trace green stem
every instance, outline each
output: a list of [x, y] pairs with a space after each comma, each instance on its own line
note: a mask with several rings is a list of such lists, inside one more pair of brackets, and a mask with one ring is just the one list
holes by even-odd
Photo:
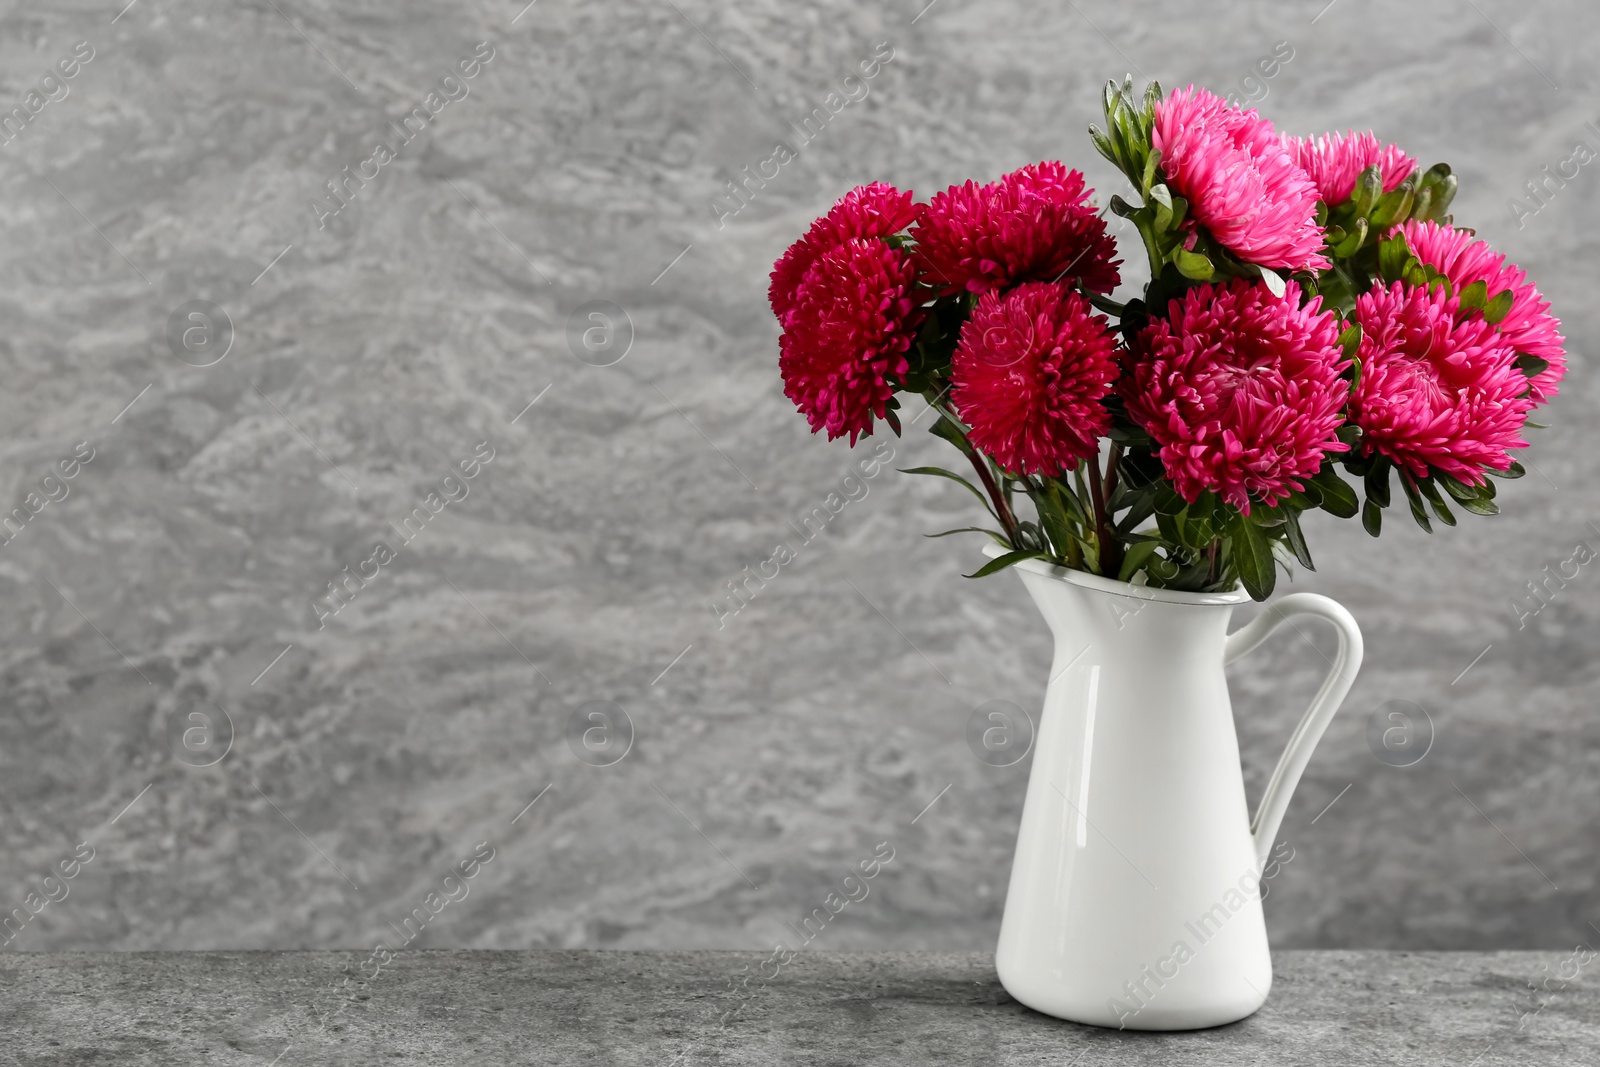
[[1160, 276], [1164, 259], [1159, 243], [1153, 231], [1147, 226], [1143, 220], [1135, 218], [1134, 221], [1143, 241], [1150, 262], [1151, 280], [1155, 281]]
[[1017, 544], [1017, 522], [1005, 498], [994, 481], [985, 458], [969, 446], [966, 454], [976, 470], [996, 507], [997, 512], [1007, 537], [1011, 540], [1013, 548], [1022, 547]]
[[1089, 465], [1089, 476], [1093, 507], [1099, 573], [1103, 576], [1113, 578], [1117, 575], [1121, 561], [1120, 544], [1111, 537], [1106, 504], [1107, 496], [1103, 483], [1097, 456]]
[[[1017, 544], [1017, 521], [1006, 497], [994, 480], [986, 458], [975, 449], [962, 433], [962, 446], [960, 450], [965, 454], [978, 474], [994, 506], [1004, 532], [1015, 548], [1021, 547]], [[942, 400], [942, 394], [931, 403], [957, 427], [961, 425], [957, 417]]]

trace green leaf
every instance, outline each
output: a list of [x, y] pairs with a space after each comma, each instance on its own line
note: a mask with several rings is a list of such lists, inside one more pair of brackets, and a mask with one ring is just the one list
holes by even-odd
[[1462, 289], [1459, 296], [1460, 305], [1463, 311], [1476, 311], [1484, 309], [1487, 300], [1487, 293], [1486, 282], [1480, 279]]
[[900, 469], [902, 473], [941, 477], [955, 482], [965, 487], [982, 502], [991, 515], [995, 514], [992, 504], [987, 495], [964, 477], [942, 468], [930, 466]]
[[1269, 539], [1250, 519], [1240, 515], [1233, 524], [1230, 542], [1234, 567], [1247, 591], [1254, 600], [1261, 601], [1269, 597], [1275, 585], [1276, 567]]
[[1143, 113], [1147, 116], [1152, 115], [1155, 106], [1160, 103], [1164, 96], [1158, 81], [1151, 80], [1147, 85], [1143, 98]]
[[1480, 498], [1483, 494], [1483, 487], [1465, 484], [1453, 477], [1442, 474], [1436, 474], [1433, 479], [1436, 484], [1442, 485], [1447, 493], [1458, 502], [1465, 502]]
[[1284, 279], [1274, 271], [1266, 267], [1259, 267], [1263, 282], [1274, 297], [1282, 299], [1286, 292], [1286, 287]]
[[1178, 576], [1180, 569], [1176, 563], [1160, 556], [1154, 556], [1148, 560], [1146, 568], [1148, 574], [1155, 579], [1163, 582], [1170, 581]]
[[1402, 185], [1389, 193], [1382, 195], [1378, 200], [1369, 217], [1373, 228], [1381, 230], [1404, 220], [1412, 209], [1414, 193], [1412, 188]]
[[1411, 477], [1402, 472], [1400, 480], [1411, 512], [1416, 522], [1425, 532], [1432, 533], [1432, 526], [1421, 496]]
[[1430, 218], [1436, 221], [1444, 218], [1450, 204], [1455, 196], [1458, 186], [1458, 179], [1452, 174], [1448, 174], [1448, 166], [1444, 164], [1437, 164], [1434, 169], [1443, 168], [1446, 172], [1446, 176], [1443, 181], [1434, 186], [1433, 201]]
[[1425, 478], [1420, 481], [1420, 488], [1437, 517], [1448, 526], [1457, 526], [1457, 521], [1436, 487], [1432, 478]]
[[1190, 280], [1203, 281], [1210, 278], [1214, 272], [1213, 264], [1206, 256], [1180, 247], [1174, 251], [1174, 262], [1181, 274]]
[[1014, 547], [1023, 550], [1032, 550], [1039, 551], [1048, 557], [1050, 547], [1042, 530], [1038, 524], [1032, 521], [1024, 520], [1016, 523], [1016, 534], [1014, 540]]
[[1425, 187], [1418, 190], [1415, 195], [1411, 210], [1411, 217], [1420, 221], [1426, 220], [1431, 217], [1431, 212], [1434, 207], [1434, 191], [1432, 187]]
[[1171, 545], [1180, 545], [1182, 541], [1182, 529], [1175, 516], [1162, 513], [1158, 511], [1155, 516], [1158, 529], [1163, 539]]
[[1492, 501], [1495, 494], [1494, 483], [1486, 479], [1482, 485], [1469, 485], [1445, 474], [1436, 474], [1433, 478], [1434, 482], [1443, 486], [1447, 493], [1469, 513], [1480, 515], [1494, 515], [1499, 513], [1498, 506]]
[[929, 433], [956, 446], [963, 454], [972, 455], [975, 451], [961, 427], [947, 415], [941, 412], [939, 416], [929, 428]]
[[1544, 371], [1549, 365], [1548, 361], [1525, 353], [1519, 353], [1515, 361], [1515, 365], [1526, 377], [1531, 378], [1535, 377]]
[[1062, 506], [1065, 514], [1080, 526], [1087, 527], [1090, 523], [1089, 515], [1080, 498], [1065, 482], [1058, 480], [1053, 480], [1053, 489], [1055, 498]]
[[1158, 184], [1150, 188], [1148, 200], [1155, 205], [1154, 225], [1158, 232], [1164, 232], [1171, 228], [1173, 218], [1172, 199], [1168, 188], [1162, 184]]
[[1336, 244], [1330, 236], [1330, 241], [1334, 255], [1339, 258], [1348, 258], [1356, 253], [1364, 244], [1369, 232], [1368, 224], [1366, 218], [1357, 218], [1350, 232], [1342, 237]]
[[1162, 483], [1157, 489], [1154, 497], [1153, 504], [1154, 511], [1159, 515], [1174, 516], [1183, 511], [1187, 504], [1179, 494], [1174, 490], [1170, 484]]
[[1116, 149], [1110, 138], [1095, 125], [1091, 124], [1089, 128], [1089, 134], [1094, 145], [1101, 155], [1114, 165], [1121, 167], [1121, 162], [1118, 158]]
[[1174, 196], [1172, 200], [1172, 218], [1169, 224], [1169, 229], [1176, 230], [1181, 226], [1186, 216], [1189, 201], [1182, 197]]
[[1484, 473], [1490, 476], [1509, 480], [1523, 477], [1527, 472], [1519, 461], [1513, 461], [1508, 469], [1504, 471], [1498, 471], [1493, 469], [1485, 468]]
[[1369, 498], [1365, 503], [1362, 510], [1362, 526], [1370, 536], [1376, 537], [1380, 536], [1382, 521], [1382, 509], [1375, 501]]
[[1157, 167], [1160, 161], [1161, 155], [1159, 150], [1152, 147], [1146, 160], [1141, 185], [1141, 189], [1151, 189]]
[[1001, 546], [1009, 549], [1011, 546], [1009, 541], [1000, 532], [978, 527], [967, 527], [953, 529], [932, 534], [923, 534], [924, 538], [940, 538], [964, 532], [976, 532], [986, 534]]
[[1118, 575], [1118, 579], [1125, 582], [1130, 580], [1149, 560], [1159, 546], [1159, 540], [1143, 540], [1133, 544], [1126, 551]]
[[1513, 301], [1513, 290], [1507, 289], [1499, 293], [1484, 306], [1483, 313], [1485, 318], [1490, 324], [1497, 325], [1504, 319], [1511, 309]]
[[1272, 507], [1257, 503], [1253, 508], [1251, 518], [1254, 523], [1263, 529], [1272, 530], [1282, 526], [1286, 522], [1285, 509]]
[[1113, 442], [1129, 447], [1149, 447], [1153, 444], [1147, 432], [1136, 426], [1128, 426], [1114, 423], [1108, 433]]
[[1035, 501], [1043, 528], [1058, 556], [1066, 558], [1072, 537], [1071, 532], [1066, 520], [1058, 489], [1051, 482], [1046, 485], [1042, 500], [1036, 497]]
[[1281, 511], [1284, 517], [1285, 539], [1297, 560], [1310, 571], [1316, 569], [1304, 537], [1296, 511], [1290, 507], [1282, 507]]
[[1379, 507], [1388, 507], [1391, 502], [1389, 474], [1392, 466], [1386, 461], [1379, 458], [1366, 475], [1364, 481], [1364, 486], [1367, 498], [1377, 503]]
[[1379, 274], [1386, 281], [1398, 280], [1402, 275], [1406, 262], [1410, 257], [1410, 251], [1403, 233], [1397, 232], [1391, 236], [1381, 241], [1379, 245]]
[[1359, 323], [1352, 323], [1339, 335], [1338, 343], [1341, 347], [1346, 358], [1353, 359], [1359, 350], [1360, 343], [1363, 337], [1363, 331]]
[[1321, 506], [1324, 510], [1340, 518], [1354, 517], [1359, 510], [1360, 504], [1356, 491], [1338, 475], [1332, 464], [1326, 464], [1311, 481], [1320, 491], [1322, 497]]
[[1382, 194], [1382, 182], [1379, 164], [1373, 164], [1362, 171], [1358, 178], [1354, 192], [1354, 208], [1357, 215], [1366, 216], [1370, 214], [1377, 200]]
[[979, 578], [992, 574], [1028, 559], [1044, 558], [1044, 553], [1036, 551], [1019, 550], [1006, 553], [991, 560], [972, 574], [964, 576], [968, 578]]
[[1132, 219], [1142, 210], [1131, 205], [1119, 195], [1114, 195], [1110, 198], [1109, 205], [1110, 210], [1121, 217]]
[[1436, 481], [1445, 483], [1445, 489], [1463, 509], [1473, 515], [1499, 515], [1499, 505], [1494, 502], [1494, 482], [1485, 482], [1482, 486], [1462, 485], [1453, 478], [1437, 475]]
[[1126, 514], [1114, 526], [1115, 532], [1125, 535], [1133, 531], [1155, 512], [1155, 492], [1142, 492], [1134, 496]]

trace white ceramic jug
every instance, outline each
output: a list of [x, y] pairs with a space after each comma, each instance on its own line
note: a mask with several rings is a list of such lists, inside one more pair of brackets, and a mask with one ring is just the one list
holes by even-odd
[[[1362, 637], [1348, 610], [1324, 596], [1297, 592], [1271, 603], [1249, 624], [1230, 636], [1226, 630], [1234, 607], [1249, 600], [1245, 593], [1199, 594], [1149, 589], [1028, 560], [1016, 568], [1055, 637], [1054, 661], [1038, 732], [996, 957], [999, 979], [1017, 1001], [1049, 1015], [1099, 1026], [1162, 1030], [1216, 1026], [1246, 1017], [1263, 1004], [1273, 977], [1260, 898], [1277, 829], [1311, 753], [1343, 699], [1363, 658]], [[1340, 642], [1329, 673], [1287, 745], [1252, 822], [1247, 812], [1240, 761], [1224, 666], [1255, 648], [1279, 625], [1304, 615], [1332, 622]]]

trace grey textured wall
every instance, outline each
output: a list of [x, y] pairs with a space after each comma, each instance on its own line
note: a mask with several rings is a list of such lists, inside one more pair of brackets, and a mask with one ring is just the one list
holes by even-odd
[[[1595, 934], [1599, 579], [1589, 567], [1520, 631], [1509, 599], [1583, 539], [1600, 547], [1592, 304], [1600, 180], [1589, 166], [1520, 226], [1506, 202], [1581, 139], [1600, 149], [1593, 13], [1585, 4], [1258, 2], [1225, 7], [903, 0], [877, 5], [690, 2], [197, 0], [8, 4], [0, 23], [0, 104], [12, 108], [81, 40], [94, 54], [0, 151], [3, 502], [40, 506], [0, 554], [0, 911], [15, 908], [82, 842], [93, 852], [8, 949], [362, 946], [385, 934], [483, 841], [494, 853], [419, 942], [434, 946], [759, 947], [818, 904], [850, 866], [887, 840], [896, 858], [824, 936], [825, 948], [988, 948], [996, 936], [1027, 767], [980, 764], [963, 740], [969, 712], [991, 698], [1038, 707], [1048, 666], [1047, 635], [1013, 576], [968, 583], [977, 545], [918, 537], [972, 516], [962, 492], [883, 470], [754, 602], [719, 628], [709, 601], [746, 566], [758, 563], [863, 455], [810, 436], [781, 393], [764, 275], [788, 241], [850, 185], [880, 177], [921, 194], [1049, 157], [1083, 168], [1104, 197], [1120, 189], [1085, 137], [1104, 79], [1124, 73], [1232, 91], [1278, 40], [1294, 48], [1260, 106], [1290, 132], [1368, 127], [1461, 174], [1456, 214], [1531, 270], [1565, 322], [1573, 368], [1502, 515], [1427, 537], [1397, 518], [1381, 542], [1330, 518], [1308, 528], [1321, 570], [1294, 582], [1347, 603], [1368, 634], [1367, 667], [1308, 770], [1282, 832], [1296, 850], [1266, 906], [1274, 942], [1286, 946], [1561, 947]], [[1232, 672], [1247, 784], [1254, 797], [1320, 673], [1317, 654], [1290, 636]], [[738, 214], [712, 207], [726, 181], [764, 160], [882, 41], [894, 50], [862, 101], [850, 104]], [[1397, 769], [1368, 750], [1368, 716], [1391, 699], [1426, 708], [1435, 736], [1421, 763]], [[580, 763], [569, 743], [573, 710], [595, 699], [619, 704], [633, 723], [632, 749], [611, 767]], [[310, 600], [383, 540], [396, 552], [343, 611], [319, 624]], [[336, 215], [310, 203], [383, 141], [394, 153]], [[408, 544], [393, 529], [465, 460], [474, 474]], [[590, 301], [625, 309], [606, 358], [576, 356]], [[437, 116], [407, 143], [391, 125], [437, 90]], [[938, 461], [943, 445], [913, 431], [890, 467]], [[442, 79], [483, 40], [494, 55], [464, 87]], [[82, 441], [94, 454], [69, 483], [40, 481]], [[231, 348], [222, 319], [187, 321], [189, 301], [217, 304], [231, 323]], [[202, 330], [174, 349], [169, 320]]]

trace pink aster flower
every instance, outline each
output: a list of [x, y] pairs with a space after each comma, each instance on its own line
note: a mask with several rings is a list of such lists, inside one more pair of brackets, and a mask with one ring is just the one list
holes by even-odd
[[1299, 287], [1291, 281], [1283, 298], [1274, 297], [1264, 284], [1236, 279], [1224, 285], [1198, 285], [1170, 302], [1166, 318], [1155, 320], [1141, 332], [1119, 388], [1129, 414], [1158, 443], [1161, 462], [1176, 491], [1189, 503], [1210, 489], [1248, 515], [1252, 496], [1271, 505], [1296, 490], [1321, 467], [1325, 453], [1348, 450], [1336, 437], [1348, 391], [1336, 317], [1315, 296], [1302, 307]]
[[1372, 132], [1358, 133], [1351, 131], [1347, 134], [1332, 133], [1313, 138], [1301, 138], [1283, 134], [1282, 141], [1290, 156], [1309, 176], [1318, 188], [1320, 198], [1330, 207], [1338, 206], [1352, 198], [1361, 172], [1373, 165], [1378, 165], [1382, 189], [1385, 193], [1393, 191], [1416, 169], [1416, 161], [1394, 145], [1383, 145]]
[[1481, 317], [1458, 320], [1457, 300], [1442, 292], [1396, 282], [1387, 288], [1376, 287], [1356, 300], [1355, 319], [1364, 329], [1359, 351], [1361, 372], [1350, 402], [1350, 420], [1362, 429], [1363, 454], [1379, 453], [1420, 479], [1433, 468], [1470, 485], [1483, 483], [1482, 468], [1506, 470], [1512, 462], [1507, 450], [1527, 446], [1519, 434], [1533, 401], [1527, 394], [1527, 380], [1514, 365], [1515, 353], [1500, 334]]
[[912, 232], [924, 280], [944, 297], [961, 291], [984, 292], [1030, 280], [1080, 282], [1091, 292], [1111, 292], [1120, 282], [1115, 240], [1107, 232], [1106, 223], [1089, 203], [1083, 175], [1055, 161], [1045, 161], [1010, 173], [997, 182], [981, 185], [971, 181], [933, 196]]
[[882, 417], [894, 388], [887, 377], [904, 375], [908, 369], [907, 351], [925, 314], [911, 294], [916, 272], [908, 254], [874, 238], [851, 238], [821, 255], [807, 271], [780, 342], [780, 367], [787, 395], [807, 418], [814, 433], [826, 429], [830, 440], [849, 434], [852, 446], [860, 435], [871, 435], [874, 417]]
[[780, 325], [789, 326], [788, 317], [798, 302], [798, 292], [809, 269], [825, 253], [853, 238], [885, 237], [906, 229], [916, 218], [921, 208], [913, 202], [913, 195], [881, 182], [874, 182], [851, 190], [838, 200], [826, 215], [814, 221], [806, 234], [789, 247], [772, 270], [769, 300]]
[[1098, 454], [1098, 439], [1110, 430], [1110, 414], [1103, 403], [1118, 372], [1108, 320], [1093, 311], [1087, 300], [1057, 284], [1030, 281], [1002, 295], [993, 290], [983, 294], [963, 329], [951, 362], [952, 404], [970, 427], [969, 440], [1010, 472], [1052, 475], [1074, 468], [1079, 460]]
[[1238, 110], [1208, 91], [1191, 87], [1174, 91], [1155, 106], [1153, 146], [1161, 152], [1160, 166], [1170, 188], [1188, 200], [1190, 217], [1206, 227], [1218, 241], [1245, 262], [1276, 269], [1324, 269], [1330, 265], [1321, 252], [1325, 238], [1316, 223], [1317, 187], [1284, 147], [1270, 124], [1253, 110]]
[[1526, 278], [1527, 274], [1470, 232], [1435, 223], [1410, 220], [1400, 228], [1416, 258], [1448, 277], [1456, 292], [1477, 281], [1485, 281], [1489, 299], [1508, 289], [1513, 293], [1511, 309], [1496, 329], [1511, 349], [1546, 361], [1549, 365], [1530, 381], [1534, 403], [1543, 404], [1559, 393], [1557, 386], [1565, 375], [1565, 349], [1559, 321], [1549, 313], [1550, 304]]

